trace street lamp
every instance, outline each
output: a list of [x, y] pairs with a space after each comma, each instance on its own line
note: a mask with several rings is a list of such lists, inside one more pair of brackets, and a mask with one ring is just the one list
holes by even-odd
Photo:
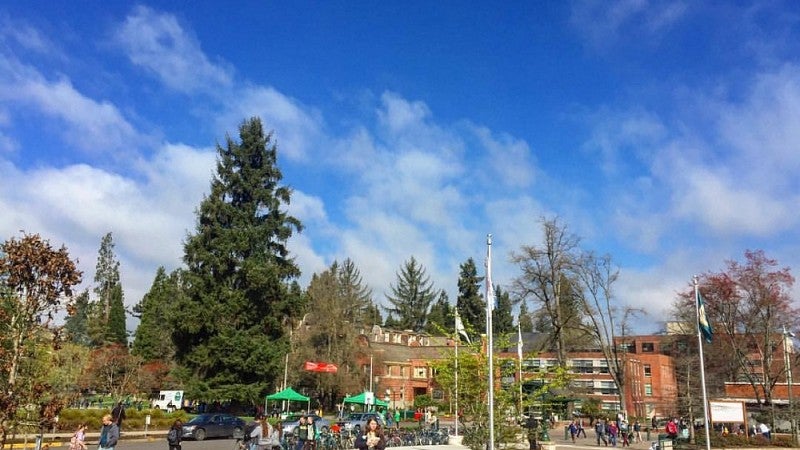
[[785, 326], [783, 327], [784, 347], [784, 359], [786, 371], [786, 376], [788, 392], [788, 404], [790, 425], [792, 437], [792, 444], [796, 445], [798, 441], [796, 422], [793, 412], [793, 394], [792, 389], [793, 385], [792, 378], [791, 363], [789, 353], [789, 338], [794, 338], [795, 334], [787, 330]]

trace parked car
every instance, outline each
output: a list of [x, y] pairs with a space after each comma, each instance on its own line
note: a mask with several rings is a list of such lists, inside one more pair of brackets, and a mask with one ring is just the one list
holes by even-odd
[[231, 414], [217, 413], [209, 413], [196, 416], [183, 425], [183, 438], [191, 438], [199, 441], [209, 437], [226, 437], [231, 438], [235, 436], [241, 436], [244, 430], [245, 422], [241, 419]]
[[367, 421], [371, 418], [375, 418], [382, 427], [386, 426], [385, 419], [382, 414], [375, 412], [363, 412], [359, 413], [351, 413], [343, 419], [337, 423], [345, 430], [354, 432], [358, 432], [365, 427]]
[[[298, 426], [300, 417], [304, 414], [296, 413], [292, 413], [283, 420], [281, 422], [283, 433], [285, 435], [293, 434], [297, 426]], [[305, 414], [308, 417], [312, 417], [317, 430], [321, 432], [327, 432], [330, 428], [330, 421], [315, 414]]]

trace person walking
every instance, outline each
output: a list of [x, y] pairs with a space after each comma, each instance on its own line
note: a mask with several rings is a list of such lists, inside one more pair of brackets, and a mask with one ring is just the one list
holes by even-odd
[[386, 446], [386, 437], [380, 425], [374, 417], [370, 417], [365, 425], [365, 429], [362, 434], [359, 434], [355, 441], [355, 448], [361, 450], [384, 450]]
[[87, 427], [86, 423], [81, 423], [78, 427], [74, 434], [71, 438], [70, 443], [69, 450], [87, 450], [87, 446], [85, 442], [85, 434]]
[[583, 420], [582, 418], [578, 420], [577, 424], [577, 428], [578, 432], [577, 433], [577, 437], [581, 437], [583, 434], [583, 438], [587, 438], [586, 433], [584, 426]]
[[600, 446], [601, 440], [605, 446], [608, 446], [608, 442], [606, 438], [606, 425], [603, 419], [598, 419], [595, 425], [595, 430], [597, 445]]
[[617, 447], [617, 440], [619, 429], [615, 421], [607, 421], [607, 433], [609, 437], [609, 441], [613, 447]]
[[112, 420], [117, 426], [121, 433], [123, 419], [126, 419], [125, 407], [122, 401], [119, 401], [116, 406], [112, 409], [111, 414]]
[[168, 450], [181, 450], [181, 442], [183, 433], [183, 429], [181, 420], [175, 420], [169, 430], [167, 434]]
[[576, 436], [578, 432], [578, 428], [575, 420], [572, 420], [568, 426], [568, 428], [573, 444], [576, 440]]
[[633, 426], [633, 441], [634, 443], [638, 443], [642, 442], [641, 435], [641, 425], [638, 420], [636, 420]]
[[114, 450], [115, 447], [119, 439], [119, 427], [112, 419], [112, 415], [107, 414], [102, 417], [102, 425], [98, 450]]

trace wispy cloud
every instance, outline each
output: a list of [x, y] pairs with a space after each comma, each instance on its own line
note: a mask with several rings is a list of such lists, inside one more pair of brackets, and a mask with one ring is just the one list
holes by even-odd
[[127, 54], [131, 62], [156, 75], [168, 88], [188, 94], [200, 92], [208, 93], [232, 85], [232, 70], [219, 62], [213, 64], [202, 50], [196, 38], [183, 27], [173, 15], [160, 13], [144, 6], [136, 6], [115, 35], [117, 42]]
[[611, 1], [595, 0], [574, 0], [572, 4], [570, 23], [585, 39], [591, 47], [602, 49], [606, 48], [617, 43], [621, 36], [641, 35], [651, 39], [658, 37], [687, 14], [688, 8], [686, 2], [671, 0], [615, 0]]

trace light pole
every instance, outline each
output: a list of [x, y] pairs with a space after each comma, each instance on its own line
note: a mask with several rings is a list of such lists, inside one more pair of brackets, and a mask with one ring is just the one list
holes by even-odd
[[797, 445], [798, 439], [796, 423], [793, 411], [793, 395], [792, 388], [793, 386], [791, 364], [789, 353], [789, 338], [794, 338], [795, 334], [787, 330], [785, 326], [783, 327], [784, 349], [784, 359], [786, 371], [786, 376], [788, 392], [788, 405], [790, 425], [793, 445]]

